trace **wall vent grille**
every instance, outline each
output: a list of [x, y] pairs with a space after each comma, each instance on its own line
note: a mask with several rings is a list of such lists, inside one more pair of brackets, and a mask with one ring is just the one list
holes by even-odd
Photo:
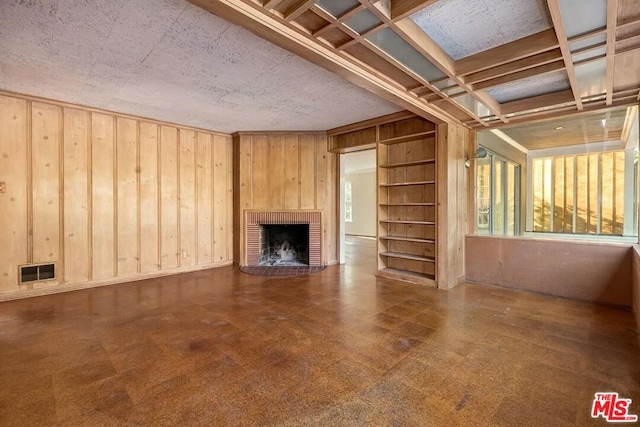
[[55, 263], [45, 263], [41, 264], [36, 264], [24, 265], [19, 267], [20, 279], [21, 284], [34, 282], [41, 281], [54, 280], [56, 277], [56, 268]]

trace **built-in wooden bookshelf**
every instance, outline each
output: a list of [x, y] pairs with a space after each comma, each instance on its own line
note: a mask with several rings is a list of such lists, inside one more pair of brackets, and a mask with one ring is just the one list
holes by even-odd
[[436, 227], [437, 223], [436, 212], [436, 125], [421, 118], [416, 117], [385, 124], [379, 126], [379, 137], [377, 145], [378, 169], [378, 276], [436, 286]]

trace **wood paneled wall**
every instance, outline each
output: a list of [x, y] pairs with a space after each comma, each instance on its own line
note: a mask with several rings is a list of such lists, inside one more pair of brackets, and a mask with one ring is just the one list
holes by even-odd
[[[27, 98], [0, 95], [0, 182], [6, 182], [6, 193], [0, 193], [0, 239], [3, 255], [0, 259], [0, 298], [33, 293], [32, 289], [44, 288], [48, 289], [82, 287], [228, 264], [232, 263], [232, 216], [232, 136], [191, 129], [62, 104], [44, 102]], [[19, 286], [18, 266], [23, 264], [56, 262], [58, 280]]]
[[450, 124], [442, 124], [437, 127], [437, 157], [438, 215], [438, 233], [437, 242], [438, 246], [437, 273], [438, 289], [451, 289], [465, 280], [465, 236], [468, 229], [468, 184], [469, 176], [467, 170], [464, 166], [465, 155], [473, 143], [470, 130], [460, 125]]
[[244, 210], [278, 211], [283, 210], [322, 210], [323, 253], [322, 260], [323, 264], [337, 264], [336, 237], [337, 212], [336, 187], [336, 155], [328, 152], [326, 133], [315, 132], [297, 132], [275, 133], [242, 132], [234, 134], [234, 153], [235, 207], [234, 232], [236, 236], [234, 249], [236, 262], [242, 265], [246, 264], [244, 249]]

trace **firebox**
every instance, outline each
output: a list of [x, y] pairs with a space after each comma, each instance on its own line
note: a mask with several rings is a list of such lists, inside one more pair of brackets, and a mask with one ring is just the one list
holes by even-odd
[[309, 224], [260, 224], [260, 243], [259, 266], [305, 266], [309, 265]]

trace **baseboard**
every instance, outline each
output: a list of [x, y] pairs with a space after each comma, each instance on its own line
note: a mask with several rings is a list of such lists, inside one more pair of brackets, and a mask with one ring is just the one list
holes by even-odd
[[174, 269], [121, 277], [84, 282], [63, 284], [50, 287], [30, 290], [23, 290], [2, 294], [0, 296], [0, 302], [60, 293], [100, 287], [123, 283], [145, 280], [204, 270], [232, 265], [234, 261], [222, 261], [203, 265], [183, 267]]

